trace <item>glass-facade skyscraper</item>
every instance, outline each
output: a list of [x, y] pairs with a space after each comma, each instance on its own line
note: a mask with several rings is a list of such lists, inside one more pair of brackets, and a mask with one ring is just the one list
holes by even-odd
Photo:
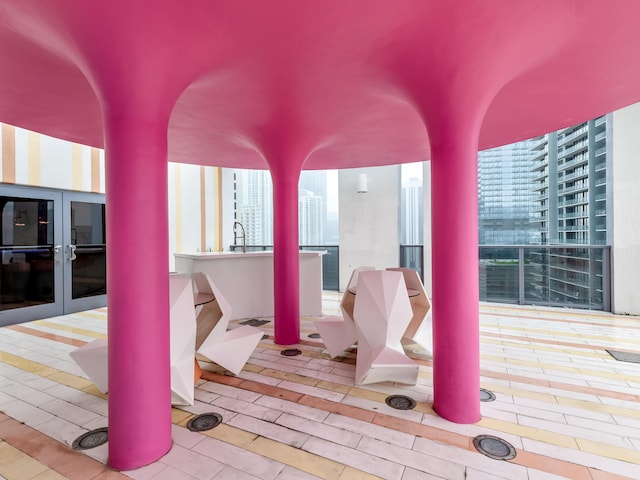
[[481, 249], [480, 262], [480, 287], [482, 299], [514, 297], [510, 290], [518, 289], [522, 267], [524, 271], [525, 302], [585, 306], [605, 304], [603, 283], [608, 261], [605, 250], [587, 246], [609, 244], [607, 221], [611, 183], [607, 181], [607, 167], [610, 156], [611, 121], [607, 115], [526, 141], [479, 153], [479, 245], [523, 245], [540, 244], [541, 248], [528, 248], [521, 251], [515, 248]]
[[241, 223], [244, 227], [247, 245], [273, 245], [273, 190], [271, 178], [269, 171], [259, 170], [235, 169], [234, 174], [234, 200], [235, 220]]
[[534, 175], [531, 168], [531, 162], [534, 155], [532, 148], [535, 144], [531, 139], [479, 152], [478, 157], [478, 196], [479, 218], [479, 245], [540, 244], [541, 238], [539, 228], [532, 224], [532, 219], [534, 203], [533, 180]]
[[607, 196], [607, 138], [611, 128], [611, 122], [607, 120], [607, 115], [542, 136], [535, 139], [533, 164], [532, 168], [535, 176], [536, 208], [535, 226], [542, 234], [543, 243], [556, 244], [583, 244], [602, 245], [607, 244]]
[[529, 260], [531, 267], [527, 280], [534, 287], [540, 300], [551, 303], [591, 305], [603, 304], [604, 283], [607, 260], [604, 250], [585, 247], [580, 249], [579, 245], [609, 245], [607, 222], [611, 184], [607, 180], [608, 152], [610, 148], [611, 128], [610, 115], [597, 118], [535, 139], [533, 166], [535, 177], [536, 202], [534, 223], [540, 230], [543, 242], [552, 245], [574, 245], [572, 248], [533, 252]]
[[400, 237], [400, 243], [407, 245], [419, 245], [423, 243], [424, 230], [423, 199], [423, 187], [421, 179], [413, 177], [402, 185], [401, 192], [401, 212], [400, 216], [401, 220]]
[[[270, 172], [266, 170], [257, 170], [235, 169], [234, 174], [234, 204], [235, 220], [243, 224], [246, 234], [246, 245], [269, 246], [273, 245], [273, 190]], [[299, 215], [299, 240], [301, 245], [321, 245], [325, 243], [327, 218], [327, 175], [325, 171], [303, 171], [300, 176], [298, 209]]]

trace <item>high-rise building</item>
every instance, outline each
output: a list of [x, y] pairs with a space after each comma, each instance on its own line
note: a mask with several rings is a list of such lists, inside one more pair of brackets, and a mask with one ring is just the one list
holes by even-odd
[[423, 234], [424, 230], [423, 225], [423, 209], [424, 201], [422, 180], [413, 176], [401, 187], [401, 216], [400, 243], [406, 245], [419, 245], [423, 243]]
[[[273, 191], [270, 173], [265, 170], [253, 170], [235, 169], [235, 220], [239, 221], [245, 228], [247, 245], [261, 245], [268, 246], [273, 245]], [[327, 175], [325, 171], [303, 171], [300, 176], [299, 189], [299, 239], [300, 245], [322, 245], [327, 243], [327, 183]], [[337, 225], [335, 218], [330, 226]], [[332, 238], [337, 235], [333, 233]]]
[[603, 280], [606, 270], [606, 250], [588, 246], [610, 244], [607, 226], [607, 196], [610, 185], [607, 181], [608, 138], [611, 138], [611, 122], [604, 116], [526, 141], [479, 153], [479, 237], [481, 245], [541, 244], [541, 248], [528, 248], [524, 250], [524, 258], [519, 258], [518, 250], [505, 248], [490, 251], [481, 248], [480, 271], [481, 299], [503, 294], [513, 296], [519, 282], [519, 264], [523, 262], [527, 296], [526, 301], [586, 306], [603, 304]]
[[611, 122], [607, 120], [607, 115], [596, 119], [542, 136], [535, 139], [533, 169], [535, 176], [536, 204], [535, 226], [541, 231], [543, 243], [556, 244], [582, 244], [603, 245], [608, 243], [607, 236], [607, 137]]
[[313, 192], [300, 188], [298, 202], [299, 224], [299, 245], [322, 245], [324, 238], [324, 228], [326, 216], [326, 203], [323, 197], [317, 195]]
[[535, 177], [536, 204], [534, 224], [540, 229], [543, 243], [553, 245], [585, 245], [581, 248], [542, 250], [532, 253], [530, 260], [530, 274], [527, 279], [539, 294], [540, 298], [551, 303], [592, 305], [603, 303], [603, 281], [608, 261], [602, 249], [590, 248], [586, 246], [611, 244], [607, 227], [608, 209], [611, 204], [607, 200], [611, 186], [607, 181], [608, 148], [610, 147], [611, 129], [610, 114], [536, 138], [534, 147], [533, 170]]
[[271, 177], [269, 172], [264, 170], [256, 170], [236, 169], [234, 174], [235, 182], [234, 187], [235, 219], [244, 225], [247, 245], [273, 245], [273, 194]]
[[305, 170], [300, 173], [299, 186], [300, 189], [312, 192], [314, 195], [323, 199], [325, 204], [324, 208], [326, 211], [327, 185], [327, 176], [326, 171], [318, 170]]
[[478, 157], [478, 195], [479, 217], [479, 245], [497, 245], [536, 244], [541, 242], [540, 228], [532, 224], [532, 213], [534, 205], [533, 174], [531, 170], [532, 148], [535, 142], [531, 140], [527, 140], [479, 152]]
[[[315, 198], [313, 201], [319, 209], [317, 220], [313, 220], [305, 217], [307, 214], [305, 209], [300, 210], [300, 245], [321, 245], [325, 244], [338, 243], [337, 234], [337, 220], [330, 216], [327, 208], [328, 200], [327, 184], [328, 180], [327, 172], [322, 170], [311, 170], [309, 171], [302, 171], [300, 175], [299, 186], [300, 191], [299, 202], [309, 202], [306, 192], [311, 192]], [[311, 242], [303, 241], [304, 238], [315, 239]], [[303, 229], [306, 232], [303, 238]]]

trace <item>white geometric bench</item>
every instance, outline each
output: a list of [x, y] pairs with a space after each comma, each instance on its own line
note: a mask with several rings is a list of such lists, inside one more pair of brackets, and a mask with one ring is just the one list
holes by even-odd
[[[171, 389], [172, 405], [194, 405], [194, 361], [196, 326], [192, 283], [188, 276], [180, 275], [170, 275], [170, 357]], [[93, 382], [101, 392], [108, 393], [108, 341], [101, 339], [97, 339], [71, 352], [70, 356]]]
[[413, 316], [405, 282], [401, 272], [393, 271], [376, 270], [360, 272], [357, 293], [355, 297], [354, 316], [355, 325], [358, 333], [358, 350], [356, 362], [356, 384], [368, 384], [389, 381], [407, 384], [416, 384], [419, 370], [419, 366], [405, 355], [401, 340]]
[[208, 302], [198, 307], [196, 320], [197, 324], [197, 330], [195, 346], [197, 353], [216, 363], [232, 373], [238, 375], [262, 338], [263, 334], [262, 330], [247, 325], [227, 330], [229, 321], [231, 317], [231, 307], [211, 280], [208, 275], [202, 272], [193, 272], [192, 276], [195, 287], [196, 295], [201, 294], [209, 295], [213, 298]]

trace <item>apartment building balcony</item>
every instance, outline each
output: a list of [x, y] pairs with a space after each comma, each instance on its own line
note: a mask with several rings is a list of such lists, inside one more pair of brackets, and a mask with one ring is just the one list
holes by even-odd
[[531, 150], [542, 150], [546, 148], [548, 148], [548, 139], [546, 135], [544, 135], [531, 139], [535, 142], [539, 142], [534, 144], [531, 148], [533, 149]]
[[543, 148], [539, 149], [533, 148], [534, 154], [531, 158], [532, 162], [540, 162], [545, 159], [548, 155], [548, 145], [545, 145]]
[[588, 147], [588, 140], [583, 140], [567, 148], [558, 148], [558, 157], [565, 157], [571, 154], [582, 151], [586, 150]]
[[[549, 195], [547, 191], [536, 196], [531, 200], [534, 202], [538, 202], [549, 199]], [[535, 209], [534, 210], [535, 212]]]
[[587, 163], [589, 159], [588, 155], [586, 154], [581, 154], [575, 156], [569, 160], [567, 160], [562, 163], [558, 165], [558, 171], [559, 173], [566, 169], [570, 168]]
[[557, 204], [559, 207], [568, 206], [582, 205], [586, 205], [588, 204], [588, 200], [583, 198], [577, 199], [573, 198], [575, 199], [560, 199]]
[[586, 212], [573, 212], [569, 213], [559, 213], [557, 218], [563, 220], [561, 219], [568, 220], [575, 219], [588, 218], [588, 213]]
[[588, 225], [564, 225], [566, 226], [561, 226], [559, 227], [559, 231], [571, 232], [582, 231], [588, 231], [589, 229]]
[[607, 230], [605, 221], [601, 223], [596, 223], [595, 228], [596, 231], [599, 232], [606, 232]]
[[567, 174], [560, 177], [558, 179], [559, 182], [564, 182], [577, 179], [584, 178], [588, 177], [589, 173], [588, 169], [586, 168], [582, 168], [578, 171], [576, 171], [570, 174]]
[[537, 182], [532, 184], [532, 186], [531, 190], [535, 192], [543, 189], [548, 188], [549, 184], [548, 180], [544, 182]]
[[584, 182], [568, 186], [561, 185], [558, 187], [559, 195], [577, 193], [575, 192], [587, 191], [589, 187], [588, 183]]
[[563, 145], [570, 141], [577, 139], [577, 138], [586, 136], [588, 132], [588, 128], [586, 124], [585, 125], [567, 135], [561, 134], [558, 135], [558, 146]]
[[549, 206], [548, 205], [544, 205], [538, 204], [531, 207], [531, 213], [535, 214], [538, 212], [548, 212], [549, 208]]
[[532, 178], [532, 182], [537, 183], [535, 182], [546, 181], [548, 182], [548, 169], [546, 168], [541, 168], [543, 169], [538, 169], [534, 170], [534, 177]]
[[605, 201], [607, 197], [607, 194], [605, 193], [599, 193], [595, 195], [595, 200], [598, 201]]
[[604, 178], [596, 178], [594, 184], [598, 187], [604, 186], [607, 184], [607, 180], [606, 177], [602, 177]]

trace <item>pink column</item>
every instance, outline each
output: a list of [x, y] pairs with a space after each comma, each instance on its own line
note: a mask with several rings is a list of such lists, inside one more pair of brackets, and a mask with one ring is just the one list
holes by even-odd
[[439, 136], [442, 141], [433, 141], [431, 166], [432, 180], [433, 316], [434, 408], [439, 415], [448, 420], [459, 423], [474, 423], [480, 419], [479, 386], [479, 304], [478, 269], [477, 147], [477, 137], [463, 128], [456, 133], [453, 128]]
[[106, 178], [106, 213], [108, 252], [107, 263], [108, 301], [109, 381], [109, 465], [115, 469], [126, 470], [140, 467], [158, 459], [171, 448], [171, 410], [169, 344], [168, 230], [167, 161], [167, 120], [163, 118], [144, 119], [133, 116], [105, 116]]
[[300, 335], [299, 262], [298, 200], [298, 185], [300, 169], [292, 165], [290, 169], [282, 168], [271, 170], [273, 182], [274, 206], [274, 287], [275, 343], [283, 345], [299, 344]]

